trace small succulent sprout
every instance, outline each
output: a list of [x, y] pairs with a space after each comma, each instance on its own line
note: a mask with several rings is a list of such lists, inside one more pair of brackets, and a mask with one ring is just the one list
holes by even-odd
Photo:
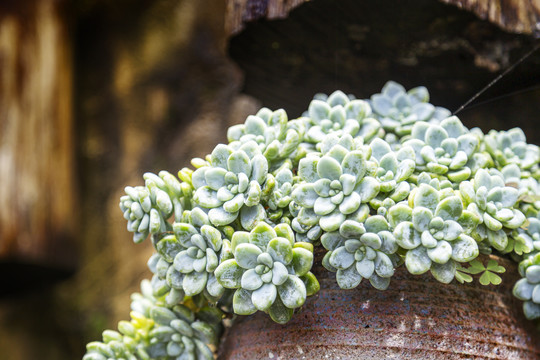
[[133, 187], [129, 186], [125, 188], [126, 195], [121, 197], [119, 205], [124, 217], [128, 222], [127, 227], [129, 231], [134, 233], [133, 238], [134, 242], [139, 243], [146, 239], [149, 234], [155, 234], [171, 230], [167, 221], [172, 215], [179, 216], [185, 209], [190, 207], [190, 201], [187, 197], [191, 196], [192, 189], [189, 183], [180, 183], [176, 177], [165, 171], [161, 171], [158, 176], [151, 173], [144, 174], [146, 185]]
[[537, 145], [527, 144], [525, 135], [520, 128], [514, 128], [507, 131], [499, 131], [491, 130], [484, 138], [484, 144], [486, 149], [492, 156], [495, 161], [498, 168], [500, 169], [506, 165], [511, 164], [517, 164], [523, 170], [533, 170], [538, 167], [540, 160], [540, 150]]
[[341, 224], [348, 218], [356, 216], [362, 203], [368, 203], [378, 194], [380, 185], [377, 179], [366, 175], [367, 166], [364, 152], [360, 150], [349, 151], [338, 143], [332, 147], [325, 155], [321, 156], [314, 155], [308, 156], [299, 162], [298, 174], [303, 183], [298, 184], [293, 191], [292, 196], [295, 203], [302, 207], [296, 219], [300, 225], [309, 226], [319, 225], [322, 230], [329, 232], [338, 230]]
[[517, 281], [513, 289], [514, 296], [523, 301], [524, 301], [523, 310], [526, 317], [531, 320], [540, 318], [540, 252], [524, 260], [520, 263], [518, 268], [522, 277], [521, 279]]
[[530, 209], [534, 213], [532, 216], [537, 213], [540, 208], [540, 182], [535, 178], [529, 175], [527, 171], [522, 171], [517, 164], [510, 164], [503, 167], [501, 170], [506, 185], [517, 188], [519, 193], [518, 200], [519, 206], [523, 213], [529, 217]]
[[274, 185], [271, 191], [268, 195], [268, 200], [266, 201], [268, 216], [270, 220], [275, 222], [279, 220], [282, 216], [284, 209], [288, 208], [292, 198], [291, 196], [294, 183], [294, 177], [292, 171], [287, 167], [283, 167], [278, 169], [275, 176], [272, 180], [267, 180], [267, 184], [270, 181], [274, 181]]
[[458, 183], [469, 178], [473, 173], [473, 171], [488, 163], [488, 159], [484, 154], [478, 153], [479, 145], [479, 139], [475, 136], [469, 133], [457, 117], [453, 116], [440, 122], [440, 124], [430, 124], [426, 122], [418, 122], [413, 126], [410, 139], [404, 142], [403, 146], [409, 146], [413, 148], [416, 154], [416, 169], [420, 171], [427, 171], [436, 175], [446, 175], [450, 181]]
[[229, 128], [228, 133], [228, 139], [232, 146], [236, 146], [232, 142], [236, 142], [243, 144], [251, 141], [255, 141], [263, 154], [271, 164], [287, 158], [295, 152], [302, 139], [298, 131], [293, 127], [288, 127], [288, 118], [286, 112], [282, 109], [276, 111], [272, 111], [267, 108], [262, 108], [257, 114], [248, 116], [244, 124], [235, 125]]
[[167, 305], [172, 306], [177, 304], [184, 300], [185, 294], [183, 287], [183, 280], [180, 273], [176, 271], [172, 265], [172, 261], [166, 261], [159, 253], [155, 253], [150, 258], [148, 262], [148, 266], [151, 272], [154, 274], [150, 282], [153, 296], [161, 298]]
[[506, 186], [503, 175], [495, 169], [488, 171], [484, 169], [479, 169], [472, 181], [464, 181], [459, 184], [459, 191], [461, 197], [467, 205], [467, 210], [471, 211], [479, 218], [481, 223], [476, 232], [472, 234], [478, 241], [482, 241], [486, 237], [494, 248], [500, 251], [504, 251], [508, 244], [508, 238], [506, 230], [513, 230], [519, 228], [525, 223], [526, 219], [525, 215], [519, 210], [514, 208], [518, 199], [519, 193], [517, 189], [510, 186]]
[[450, 111], [441, 107], [436, 107], [429, 103], [429, 95], [428, 90], [424, 87], [417, 87], [412, 89], [407, 92], [403, 86], [393, 81], [388, 81], [384, 86], [381, 93], [373, 95], [370, 101], [375, 117], [379, 119], [385, 131], [397, 134], [400, 137], [410, 134], [413, 126], [416, 122], [420, 121], [432, 123], [438, 123], [452, 114]]
[[310, 272], [313, 262], [313, 245], [306, 243], [295, 243], [293, 230], [287, 224], [280, 224], [273, 227], [261, 221], [250, 233], [238, 231], [234, 233], [232, 241], [232, 250], [234, 257], [221, 263], [215, 271], [215, 276], [224, 288], [236, 289], [233, 299], [233, 308], [235, 313], [241, 315], [248, 315], [260, 310], [268, 313], [275, 322], [284, 323], [291, 319], [293, 310], [303, 305], [307, 296], [312, 294], [318, 287], [317, 280]]
[[323, 260], [323, 265], [329, 270], [337, 273], [336, 278], [338, 285], [344, 289], [351, 289], [357, 287], [363, 278], [369, 279], [371, 285], [380, 290], [384, 290], [389, 286], [390, 280], [394, 273], [394, 268], [397, 261], [392, 255], [398, 250], [398, 246], [387, 221], [383, 216], [375, 215], [368, 218], [361, 224], [352, 220], [346, 220], [339, 231], [325, 233], [321, 238], [321, 243], [328, 251]]
[[223, 294], [225, 290], [215, 279], [214, 272], [221, 260], [228, 257], [227, 251], [228, 246], [223, 247], [223, 242], [221, 231], [210, 225], [204, 224], [199, 227], [197, 225], [188, 223], [174, 223], [173, 228], [178, 242], [183, 249], [176, 254], [173, 261], [173, 267], [178, 273], [176, 276], [178, 282], [182, 281], [182, 287], [186, 295], [191, 296], [199, 294], [206, 290], [211, 297], [219, 299]]
[[396, 205], [388, 210], [388, 215], [390, 222], [395, 228], [393, 232], [399, 246], [406, 250], [405, 264], [409, 272], [413, 274], [422, 274], [429, 270], [438, 281], [448, 284], [454, 277], [456, 269], [456, 262], [468, 262], [479, 256], [479, 251], [476, 241], [465, 233], [475, 227], [478, 220], [471, 212], [464, 210], [461, 199], [451, 193], [436, 189], [428, 184], [422, 184], [410, 194], [411, 207], [402, 203]]
[[537, 217], [531, 217], [527, 218], [528, 224], [527, 228], [517, 228], [517, 234], [514, 234], [515, 240], [522, 246], [521, 251], [518, 255], [540, 252], [540, 214], [537, 214]]
[[323, 140], [329, 134], [333, 134], [340, 136], [347, 134], [353, 136], [360, 136], [367, 140], [371, 139], [380, 132], [381, 128], [380, 122], [371, 117], [371, 108], [367, 101], [355, 99], [350, 99], [342, 91], [336, 91], [329, 96], [326, 100], [314, 99], [310, 104], [306, 116], [310, 119], [304, 140], [311, 143], [317, 143]]
[[268, 161], [261, 153], [256, 143], [251, 141], [234, 150], [229, 146], [221, 144], [216, 147], [211, 155], [211, 166], [198, 168], [192, 175], [195, 192], [193, 198], [197, 205], [208, 210], [209, 221], [215, 226], [225, 226], [240, 218], [241, 225], [248, 230], [253, 229], [256, 223], [266, 217], [264, 209], [260, 203], [262, 194], [262, 189], [268, 176]]
[[148, 354], [147, 359], [161, 358], [168, 359], [186, 358], [197, 359], [214, 359], [214, 355], [208, 346], [217, 344], [221, 330], [222, 313], [217, 309], [202, 308], [197, 314], [184, 305], [164, 306], [152, 294], [150, 285], [144, 281], [141, 285], [142, 294], [133, 294], [132, 299], [132, 316], [140, 321], [146, 319], [150, 320], [152, 325], [148, 332], [147, 339], [149, 339], [143, 350]]
[[136, 351], [134, 348], [133, 344], [124, 342], [124, 338], [118, 331], [106, 330], [103, 333], [103, 342], [96, 341], [88, 343], [86, 347], [87, 351], [82, 360], [135, 360], [144, 359], [141, 354], [144, 356], [144, 352], [140, 352], [136, 356]]
[[164, 301], [169, 305], [177, 304], [187, 295], [192, 297], [202, 293], [209, 301], [216, 302], [221, 298], [225, 291], [217, 281], [213, 273], [218, 264], [231, 256], [230, 241], [224, 238], [222, 232], [210, 225], [207, 214], [197, 207], [191, 211], [186, 211], [183, 216], [183, 222], [174, 222], [173, 227], [173, 233], [152, 239], [158, 254], [153, 255], [148, 263], [150, 270], [155, 274], [151, 282], [154, 296], [160, 297], [164, 296]]
[[407, 198], [412, 188], [408, 180], [415, 171], [415, 154], [413, 149], [409, 147], [402, 147], [399, 151], [395, 152], [391, 149], [390, 145], [383, 140], [377, 138], [372, 141], [370, 145], [371, 149], [371, 159], [378, 165], [374, 176], [379, 180], [380, 186], [380, 192], [378, 196], [369, 202], [374, 209], [384, 208], [389, 205], [390, 206]]

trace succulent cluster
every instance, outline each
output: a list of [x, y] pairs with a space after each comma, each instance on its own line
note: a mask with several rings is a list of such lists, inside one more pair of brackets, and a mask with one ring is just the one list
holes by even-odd
[[222, 321], [223, 313], [215, 307], [201, 307], [196, 313], [182, 303], [171, 306], [164, 305], [163, 299], [157, 298], [152, 294], [152, 287], [148, 281], [142, 281], [141, 286], [142, 295], [137, 293], [132, 295], [131, 314], [131, 321], [120, 321], [118, 325], [118, 331], [107, 330], [103, 332], [103, 342], [92, 342], [87, 345], [87, 351], [82, 360], [136, 360], [159, 359], [163, 360], [190, 359], [214, 359], [211, 347], [217, 345], [222, 329]]
[[518, 262], [522, 279], [515, 285], [514, 294], [523, 301], [527, 318], [540, 318], [540, 152], [538, 146], [528, 144], [521, 129], [484, 133], [479, 129], [468, 129], [446, 109], [430, 104], [427, 88], [419, 87], [409, 90], [394, 82], [388, 82], [379, 93], [364, 101], [338, 91], [330, 95], [317, 95], [301, 118], [290, 120], [284, 110], [272, 111], [266, 108], [227, 130], [228, 144], [218, 144], [209, 156], [191, 160], [195, 169], [183, 168], [176, 177], [167, 172], [144, 175], [145, 186], [127, 187], [119, 204], [136, 243], [149, 237], [156, 251], [148, 263], [153, 279], [143, 283], [142, 295], [134, 296], [132, 321], [119, 323], [119, 332], [104, 331], [103, 341], [89, 344], [85, 360], [118, 359], [210, 359], [220, 330], [222, 313], [246, 315], [261, 311], [277, 323], [286, 323], [320, 287], [311, 267], [319, 263], [335, 275], [338, 286], [344, 289], [356, 288], [365, 277], [374, 288], [385, 290], [399, 266], [416, 275], [428, 272], [441, 283], [472, 281], [477, 273], [481, 284], [498, 284], [504, 269], [491, 259], [486, 268], [478, 258], [482, 254], [501, 254]]

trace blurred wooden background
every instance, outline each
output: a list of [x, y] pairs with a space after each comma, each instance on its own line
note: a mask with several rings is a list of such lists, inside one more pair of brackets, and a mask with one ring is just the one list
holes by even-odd
[[[81, 358], [86, 342], [99, 339], [102, 330], [129, 316], [129, 294], [137, 290], [140, 279], [150, 276], [145, 263], [151, 253], [150, 244], [133, 245], [117, 203], [125, 185], [141, 185], [143, 172], [165, 169], [173, 173], [188, 164], [190, 158], [208, 154], [216, 144], [225, 140], [226, 128], [258, 110], [261, 105], [288, 110], [290, 119], [300, 115], [314, 93], [342, 89], [363, 98], [378, 91], [389, 78], [411, 87], [425, 84], [432, 94], [432, 102], [454, 110], [538, 43], [535, 34], [540, 17], [539, 0], [454, 1], [332, 0], [116, 0], [8, 0], [0, 3], [0, 238], [0, 358], [12, 360]], [[519, 126], [525, 129], [530, 142], [540, 143], [537, 125], [540, 114], [540, 54], [535, 53], [459, 115], [468, 126], [503, 129]]]

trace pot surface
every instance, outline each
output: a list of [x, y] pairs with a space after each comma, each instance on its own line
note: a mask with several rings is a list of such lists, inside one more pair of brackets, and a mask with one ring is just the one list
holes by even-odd
[[219, 360], [292, 359], [455, 359], [540, 359], [540, 337], [532, 322], [525, 319], [522, 313], [522, 303], [512, 296], [512, 287], [519, 277], [515, 263], [499, 258], [498, 263], [506, 267], [507, 272], [501, 275], [503, 282], [498, 286], [482, 286], [476, 278], [472, 284], [461, 284], [454, 280], [451, 284], [438, 283], [429, 273], [418, 276], [410, 275], [403, 265], [397, 269], [388, 289], [384, 291], [374, 289], [365, 278], [357, 288], [350, 290], [340, 290], [335, 280], [335, 274], [329, 272], [318, 263], [313, 270], [319, 280], [321, 287], [319, 293], [307, 299], [303, 307], [293, 315], [293, 319], [284, 325], [275, 324], [268, 315], [259, 312], [250, 316], [238, 316], [221, 343]]

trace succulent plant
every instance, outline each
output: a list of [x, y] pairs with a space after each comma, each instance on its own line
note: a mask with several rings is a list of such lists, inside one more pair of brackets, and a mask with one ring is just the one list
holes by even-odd
[[280, 164], [280, 161], [285, 159], [292, 155], [296, 150], [302, 139], [298, 131], [293, 127], [289, 126], [287, 114], [284, 110], [271, 111], [269, 108], [262, 108], [257, 114], [248, 116], [244, 124], [234, 125], [228, 129], [227, 137], [232, 146], [236, 146], [235, 142], [243, 144], [254, 140], [259, 146], [259, 148], [270, 164], [275, 166]]
[[200, 167], [193, 174], [192, 179], [195, 190], [193, 200], [199, 206], [208, 210], [208, 216], [211, 223], [216, 226], [229, 225], [239, 217], [242, 227], [247, 230], [253, 229], [257, 221], [262, 220], [266, 215], [264, 209], [260, 204], [262, 192], [268, 173], [268, 161], [261, 153], [255, 141], [249, 141], [234, 151], [230, 146], [219, 144], [211, 154], [211, 166]]
[[318, 143], [325, 139], [326, 135], [331, 134], [342, 136], [347, 134], [354, 137], [359, 136], [363, 137], [366, 141], [371, 139], [381, 131], [381, 124], [375, 119], [371, 117], [371, 108], [367, 101], [355, 99], [351, 99], [341, 91], [336, 91], [324, 100], [320, 99], [311, 100], [307, 113], [303, 114], [307, 117], [307, 130], [304, 136], [304, 141], [311, 143]]
[[124, 337], [118, 332], [110, 330], [103, 331], [103, 342], [96, 341], [88, 343], [86, 347], [87, 351], [82, 360], [133, 360], [146, 359], [150, 358], [144, 353], [140, 351], [138, 355], [134, 355], [136, 350], [132, 346], [128, 345], [124, 342]]
[[372, 96], [370, 102], [372, 108], [375, 116], [379, 119], [385, 131], [396, 134], [401, 137], [410, 134], [413, 125], [419, 121], [427, 122], [437, 124], [452, 114], [449, 110], [442, 107], [436, 107], [429, 103], [429, 91], [424, 87], [417, 87], [408, 91], [401, 85], [392, 81], [388, 81], [384, 86], [381, 92]]
[[[157, 277], [152, 279], [154, 294], [160, 296], [166, 293], [172, 298], [169, 303], [185, 295], [194, 296], [203, 293], [210, 301], [218, 301], [226, 290], [216, 280], [214, 272], [219, 263], [231, 257], [230, 244], [229, 240], [222, 238], [222, 233], [210, 224], [207, 214], [199, 208], [184, 212], [182, 222], [176, 222], [172, 225], [174, 234], [169, 234], [155, 241], [155, 247], [158, 252], [151, 260], [149, 265]], [[169, 294], [169, 288], [173, 290]]]
[[125, 189], [126, 195], [121, 197], [119, 207], [124, 214], [124, 218], [129, 221], [127, 227], [129, 231], [134, 233], [133, 239], [137, 244], [147, 238], [149, 234], [155, 234], [171, 230], [167, 221], [173, 214], [178, 217], [181, 215], [184, 210], [190, 208], [190, 200], [192, 189], [189, 183], [184, 182], [180, 183], [176, 177], [165, 171], [161, 171], [158, 176], [151, 173], [147, 173], [143, 176], [146, 182], [146, 186], [126, 187]]
[[503, 268], [492, 257], [487, 263], [478, 257], [480, 253], [506, 256], [516, 261], [522, 278], [514, 286], [514, 295], [523, 301], [527, 318], [540, 319], [540, 186], [539, 147], [528, 144], [521, 129], [484, 133], [479, 128], [468, 129], [446, 109], [430, 105], [428, 90], [421, 86], [407, 91], [398, 83], [388, 82], [380, 93], [361, 101], [340, 91], [315, 97], [302, 117], [289, 121], [285, 111], [264, 108], [227, 132], [229, 144], [219, 144], [204, 159], [196, 158], [191, 162], [195, 170], [183, 168], [176, 177], [167, 172], [144, 174], [145, 186], [127, 187], [119, 204], [136, 243], [150, 236], [156, 252], [147, 263], [154, 276], [142, 284], [142, 294], [133, 295], [131, 321], [119, 322], [119, 331], [104, 331], [103, 342], [89, 343], [83, 360], [210, 359], [221, 329], [222, 312], [241, 315], [265, 312], [277, 323], [286, 323], [320, 286], [312, 271], [315, 246], [327, 249], [321, 265], [335, 274], [338, 285], [345, 290], [357, 287], [365, 277], [377, 289], [387, 289], [396, 268], [403, 265], [413, 275], [429, 272], [440, 282], [471, 282], [476, 274], [481, 285], [500, 285]]
[[484, 137], [484, 144], [487, 151], [491, 154], [499, 169], [509, 164], [517, 164], [523, 170], [533, 171], [538, 168], [540, 160], [540, 150], [537, 145], [527, 144], [525, 135], [520, 128], [514, 128], [507, 131], [498, 131], [492, 130]]
[[438, 281], [449, 283], [454, 278], [456, 267], [456, 262], [469, 262], [478, 256], [479, 252], [476, 241], [467, 234], [479, 221], [473, 213], [463, 209], [463, 204], [460, 198], [456, 196], [451, 188], [439, 190], [427, 184], [422, 184], [409, 196], [409, 202], [412, 206], [401, 203], [390, 208], [388, 212], [390, 223], [395, 225], [394, 235], [399, 246], [406, 250], [405, 263], [409, 272], [413, 274], [421, 274], [429, 270]]
[[524, 301], [523, 310], [526, 317], [531, 320], [540, 318], [540, 253], [538, 253], [534, 256], [531, 256], [521, 262], [518, 269], [522, 277], [514, 286], [513, 291], [514, 296], [523, 301]]
[[478, 137], [468, 132], [457, 117], [453, 116], [441, 121], [440, 124], [431, 124], [424, 122], [416, 122], [412, 128], [410, 139], [404, 142], [403, 145], [412, 147], [416, 154], [415, 158], [417, 170], [422, 171], [427, 171], [433, 174], [447, 176], [450, 181], [458, 183], [466, 180], [480, 168], [486, 167], [490, 159], [485, 155], [477, 152], [480, 144]]
[[367, 278], [376, 289], [384, 290], [389, 286], [390, 278], [394, 273], [394, 269], [397, 259], [392, 255], [399, 249], [386, 218], [380, 215], [375, 215], [367, 218], [363, 224], [347, 219], [340, 228], [340, 231], [325, 233], [321, 238], [321, 243], [328, 251], [323, 260], [323, 265], [330, 271], [337, 272], [336, 279], [339, 286], [344, 289], [350, 289], [358, 286], [363, 278]]
[[405, 199], [409, 194], [412, 189], [411, 185], [408, 180], [415, 171], [415, 152], [411, 147], [405, 146], [394, 152], [388, 143], [381, 139], [377, 138], [372, 141], [370, 145], [371, 151], [371, 160], [377, 164], [375, 175], [380, 184], [380, 192], [374, 199], [370, 201], [370, 206], [384, 215], [388, 208]]
[[215, 272], [216, 277], [223, 287], [236, 290], [233, 300], [233, 306], [235, 313], [242, 315], [248, 315], [258, 311], [268, 312], [273, 320], [280, 323], [286, 322], [291, 318], [293, 310], [303, 305], [307, 296], [311, 295], [318, 290], [318, 283], [316, 279], [310, 272], [313, 262], [313, 245], [306, 243], [295, 243], [293, 230], [286, 224], [281, 224], [273, 227], [261, 221], [250, 233], [244, 232], [235, 232], [232, 241], [232, 250], [234, 257], [221, 263]]
[[161, 359], [165, 360], [182, 359], [214, 359], [213, 353], [208, 346], [216, 344], [220, 334], [222, 314], [220, 310], [206, 307], [195, 313], [187, 307], [179, 304], [172, 307], [164, 306], [161, 301], [153, 296], [151, 286], [148, 281], [142, 281], [141, 286], [142, 294], [132, 294], [132, 305], [131, 322], [121, 321], [118, 326], [119, 331], [106, 330], [103, 334], [104, 343], [94, 342], [87, 345], [87, 353], [82, 359], [87, 360], [119, 359], [132, 360]]
[[487, 238], [491, 246], [500, 251], [505, 250], [508, 244], [508, 237], [506, 231], [516, 229], [523, 225], [526, 220], [525, 215], [519, 210], [514, 208], [518, 200], [519, 193], [517, 189], [506, 185], [503, 175], [495, 169], [488, 171], [484, 169], [479, 169], [472, 181], [464, 181], [459, 184], [459, 189], [460, 195], [467, 206], [467, 210], [473, 212], [480, 220], [480, 225], [471, 235], [480, 241]]
[[292, 171], [286, 166], [276, 170], [276, 175], [271, 177], [267, 180], [267, 184], [272, 183], [266, 204], [268, 208], [267, 211], [269, 220], [276, 222], [280, 220], [286, 210], [287, 210], [292, 199], [291, 195], [294, 183], [294, 177]]
[[338, 230], [345, 220], [357, 216], [362, 210], [360, 204], [370, 202], [379, 192], [379, 182], [373, 177], [367, 176], [366, 155], [362, 150], [354, 150], [353, 141], [350, 135], [346, 135], [337, 143], [321, 156], [309, 154], [299, 162], [298, 175], [303, 182], [297, 185], [292, 194], [293, 201], [302, 208], [293, 222], [294, 227], [302, 226], [306, 227], [318, 225], [323, 231], [330, 232]]

